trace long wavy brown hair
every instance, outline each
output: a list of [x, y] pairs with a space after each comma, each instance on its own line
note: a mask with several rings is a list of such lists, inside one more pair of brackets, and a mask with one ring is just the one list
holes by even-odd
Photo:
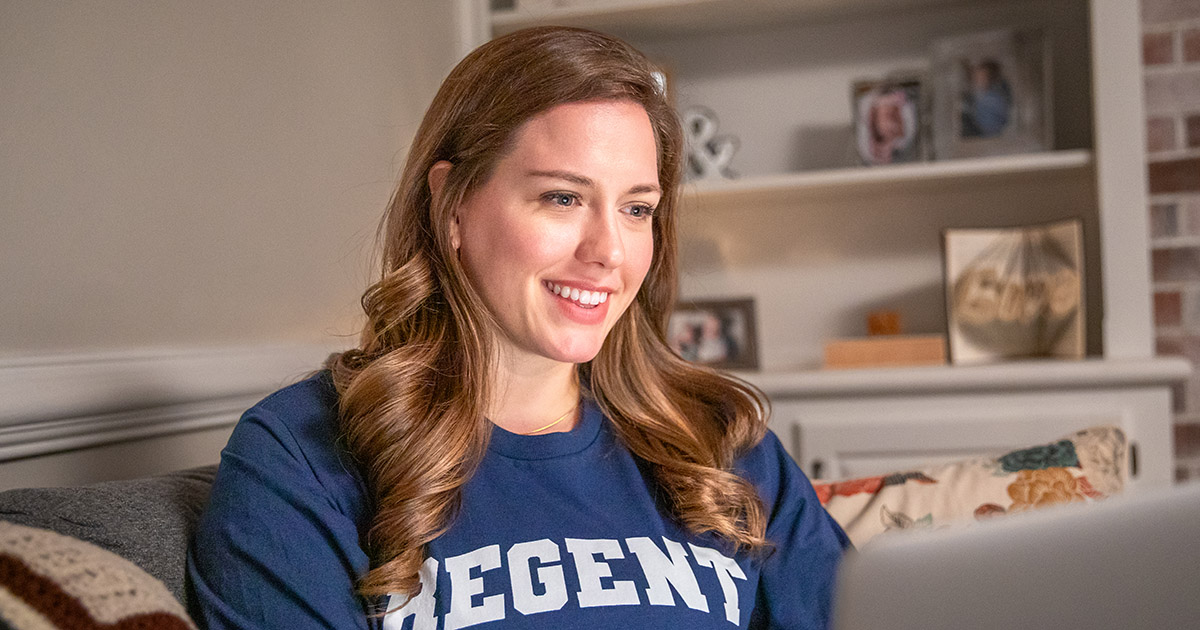
[[[367, 318], [359, 348], [332, 357], [328, 365], [339, 393], [343, 439], [359, 463], [373, 499], [374, 515], [364, 540], [373, 568], [358, 583], [361, 594], [371, 597], [393, 592], [416, 594], [426, 545], [447, 530], [460, 504], [461, 491], [485, 453], [492, 426], [484, 414], [498, 328], [460, 265], [449, 238], [453, 210], [486, 181], [523, 123], [556, 105], [581, 101], [630, 100], [645, 108], [656, 136], [659, 183], [664, 192], [653, 218], [654, 257], [639, 294], [607, 337], [596, 358], [578, 368], [582, 380], [628, 449], [645, 463], [671, 515], [692, 532], [713, 532], [737, 549], [764, 549], [765, 512], [753, 487], [730, 470], [736, 457], [759, 442], [765, 431], [766, 399], [749, 384], [681, 360], [666, 344], [665, 328], [676, 294], [676, 220], [681, 172], [682, 137], [679, 122], [644, 56], [617, 38], [579, 28], [539, 27], [516, 32], [483, 45], [459, 63], [442, 84], [419, 129], [381, 227], [383, 251], [381, 277], [362, 297]], [[427, 178], [430, 168], [441, 159], [453, 164], [437, 200], [433, 200]]]

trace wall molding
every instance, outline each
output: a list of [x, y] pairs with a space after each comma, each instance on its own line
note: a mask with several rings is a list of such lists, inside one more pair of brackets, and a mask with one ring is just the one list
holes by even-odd
[[0, 359], [0, 462], [125, 441], [232, 425], [244, 410], [271, 391], [298, 380], [319, 369], [326, 356], [339, 348], [322, 344], [130, 350], [83, 354], [56, 354]]

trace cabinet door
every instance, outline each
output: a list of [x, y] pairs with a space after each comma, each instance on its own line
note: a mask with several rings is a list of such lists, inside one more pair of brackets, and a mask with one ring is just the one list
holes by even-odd
[[805, 472], [814, 478], [839, 479], [887, 473], [973, 457], [993, 455], [1052, 441], [1088, 427], [1105, 424], [1120, 426], [1131, 443], [1131, 489], [1148, 485], [1165, 485], [1170, 482], [1171, 450], [1169, 426], [1156, 426], [1169, 421], [1169, 390], [1165, 387], [1118, 390], [1033, 391], [977, 394], [898, 396], [808, 400], [790, 399], [774, 401], [772, 424]]

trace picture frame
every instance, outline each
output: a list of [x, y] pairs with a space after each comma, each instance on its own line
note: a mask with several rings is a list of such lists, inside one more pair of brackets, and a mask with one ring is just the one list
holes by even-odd
[[878, 165], [921, 161], [926, 158], [927, 150], [926, 132], [925, 81], [916, 74], [882, 79], [866, 79], [853, 82], [851, 88], [855, 149], [863, 165]]
[[1085, 310], [1082, 220], [1073, 219], [1054, 223], [1006, 228], [956, 228], [943, 231], [943, 243], [949, 355], [951, 363], [958, 365], [991, 362], [1009, 359], [1042, 358], [1083, 359], [1085, 352]]
[[932, 47], [931, 80], [933, 87], [933, 141], [935, 158], [939, 160], [1002, 155], [1049, 150], [1053, 146], [1051, 111], [1051, 64], [1048, 40], [1041, 29], [1005, 29], [949, 37], [936, 41]]
[[752, 298], [684, 301], [677, 304], [670, 318], [667, 331], [670, 346], [679, 356], [696, 363], [720, 369], [733, 369], [754, 370], [759, 368], [756, 325], [755, 303]]

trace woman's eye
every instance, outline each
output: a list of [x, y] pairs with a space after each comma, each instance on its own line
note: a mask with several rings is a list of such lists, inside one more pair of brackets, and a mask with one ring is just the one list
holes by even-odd
[[627, 208], [627, 213], [634, 218], [647, 218], [653, 215], [654, 211], [653, 207], [645, 205], [634, 205]]
[[549, 202], [553, 204], [565, 207], [569, 207], [575, 205], [577, 199], [574, 195], [566, 193], [549, 193], [543, 197]]

